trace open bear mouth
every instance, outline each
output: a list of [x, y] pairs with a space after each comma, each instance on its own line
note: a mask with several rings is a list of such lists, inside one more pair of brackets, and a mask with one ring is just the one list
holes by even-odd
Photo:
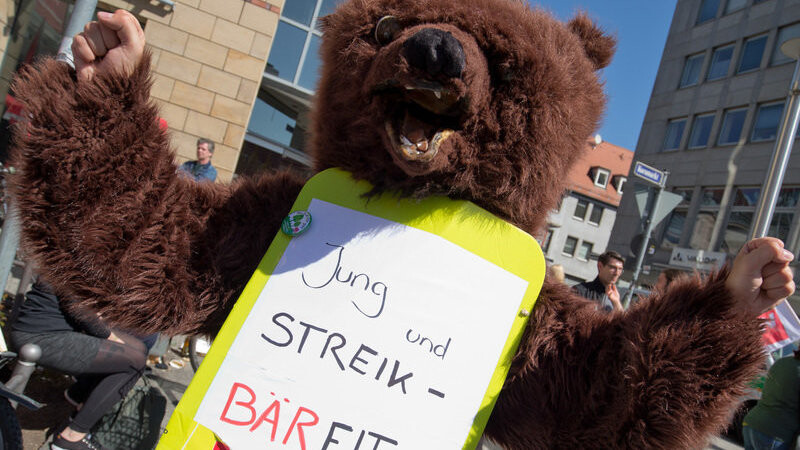
[[438, 83], [425, 81], [399, 86], [395, 85], [381, 89], [381, 94], [388, 102], [388, 109], [385, 124], [385, 130], [395, 152], [406, 161], [423, 163], [431, 161], [436, 155], [441, 145], [460, 128], [460, 120], [466, 107], [466, 100]]

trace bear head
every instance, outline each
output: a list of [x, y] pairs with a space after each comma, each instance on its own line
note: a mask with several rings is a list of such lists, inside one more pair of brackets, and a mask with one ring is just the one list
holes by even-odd
[[608, 64], [616, 43], [581, 13], [565, 25], [546, 12], [513, 0], [349, 0], [323, 19], [322, 71], [312, 112], [312, 145], [316, 171], [338, 166], [375, 185], [374, 193], [390, 191], [417, 197], [435, 194], [471, 201], [530, 233], [537, 232], [560, 199], [570, 166], [584, 151], [586, 138], [596, 129], [606, 101], [597, 71]]

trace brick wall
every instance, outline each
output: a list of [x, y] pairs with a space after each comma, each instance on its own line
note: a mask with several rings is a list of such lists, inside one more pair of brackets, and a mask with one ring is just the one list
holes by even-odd
[[198, 136], [215, 140], [216, 150], [212, 161], [219, 173], [218, 181], [228, 181], [233, 174], [276, 28], [283, 0], [176, 0], [174, 8], [153, 7], [154, 2], [143, 0], [104, 0], [102, 6], [130, 10], [146, 23], [145, 32], [148, 45], [153, 53], [154, 83], [151, 95], [160, 106], [162, 117], [168, 121], [173, 145], [178, 153], [178, 163], [195, 158], [195, 144]]

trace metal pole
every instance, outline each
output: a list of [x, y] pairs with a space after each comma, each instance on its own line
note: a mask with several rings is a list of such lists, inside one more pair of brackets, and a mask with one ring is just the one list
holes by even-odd
[[766, 236], [768, 231], [791, 152], [800, 116], [800, 102], [798, 98], [800, 91], [800, 59], [796, 63], [789, 94], [786, 104], [787, 106], [780, 125], [778, 137], [770, 165], [765, 178], [763, 191], [759, 197], [759, 201], [756, 209], [754, 221], [749, 235], [748, 240]]
[[73, 57], [71, 47], [74, 36], [83, 30], [84, 26], [92, 19], [97, 4], [97, 0], [76, 0], [73, 10], [63, 34], [56, 59], [67, 63], [74, 68]]
[[11, 270], [13, 266], [19, 242], [20, 232], [20, 226], [13, 203], [9, 203], [5, 218], [3, 222], [2, 230], [0, 233], [0, 294], [4, 289], [6, 284]]
[[627, 309], [630, 304], [633, 294], [635, 288], [639, 277], [645, 254], [647, 250], [651, 234], [654, 227], [653, 215], [658, 208], [667, 178], [669, 172], [664, 172], [664, 178], [658, 187], [655, 198], [648, 213], [646, 224], [641, 246], [638, 252], [631, 283], [623, 302], [623, 308]]
[[[29, 343], [22, 346], [19, 351], [17, 363], [9, 380], [5, 383], [5, 387], [14, 392], [21, 395], [23, 394], [29, 380], [36, 367], [36, 363], [40, 358], [42, 353], [41, 349], [38, 345]], [[11, 403], [14, 408], [16, 408], [17, 402], [12, 400]], [[27, 398], [23, 400], [31, 400]]]

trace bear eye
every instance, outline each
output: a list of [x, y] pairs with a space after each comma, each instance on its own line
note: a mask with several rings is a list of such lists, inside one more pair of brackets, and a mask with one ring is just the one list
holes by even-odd
[[401, 29], [398, 19], [394, 16], [388, 15], [381, 18], [377, 24], [375, 30], [375, 38], [380, 45], [387, 45], [394, 39]]
[[515, 65], [506, 60], [502, 61], [504, 62], [493, 64], [492, 67], [495, 67], [492, 72], [492, 76], [493, 84], [498, 85], [511, 83], [516, 77], [518, 71]]

